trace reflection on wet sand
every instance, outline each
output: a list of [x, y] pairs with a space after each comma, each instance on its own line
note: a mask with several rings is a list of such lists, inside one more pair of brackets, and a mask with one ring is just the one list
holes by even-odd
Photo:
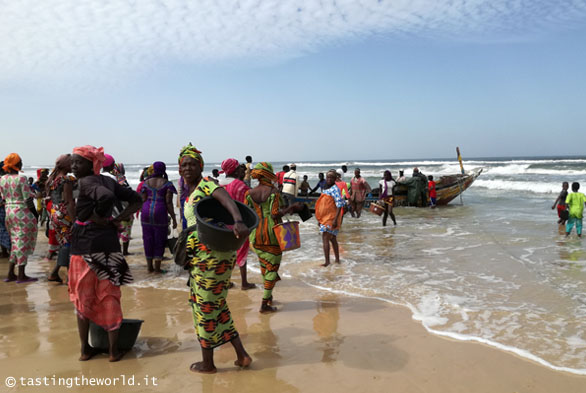
[[313, 319], [313, 327], [319, 338], [318, 344], [323, 352], [322, 362], [329, 363], [337, 360], [340, 350], [340, 346], [344, 341], [344, 337], [337, 332], [339, 317], [339, 300], [337, 295], [333, 294], [325, 294], [316, 302], [317, 310], [317, 314]]

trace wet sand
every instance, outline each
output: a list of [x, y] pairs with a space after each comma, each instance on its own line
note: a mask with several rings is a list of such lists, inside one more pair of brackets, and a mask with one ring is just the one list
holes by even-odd
[[[45, 277], [52, 263], [41, 259], [46, 249], [46, 240], [41, 233], [38, 246], [26, 272], [41, 279], [31, 284], [0, 283], [0, 391], [76, 391], [99, 392], [127, 390], [136, 392], [181, 391], [212, 393], [235, 392], [450, 392], [586, 392], [586, 377], [554, 371], [514, 355], [480, 344], [455, 341], [431, 335], [412, 318], [409, 310], [371, 299], [355, 298], [319, 291], [293, 279], [284, 279], [277, 284], [274, 294], [277, 314], [259, 314], [261, 289], [241, 291], [238, 271], [233, 276], [236, 287], [229, 292], [228, 302], [243, 343], [254, 361], [249, 369], [242, 370], [233, 365], [235, 354], [230, 344], [224, 345], [215, 352], [218, 374], [202, 375], [188, 371], [190, 364], [201, 359], [185, 291], [123, 286], [122, 296], [124, 317], [145, 319], [136, 347], [118, 363], [109, 363], [105, 354], [86, 362], [79, 362], [79, 344], [73, 305], [69, 302], [66, 286], [48, 282]], [[140, 244], [136, 231], [130, 249], [136, 254], [129, 259], [137, 281], [145, 277]], [[102, 378], [103, 383], [119, 378], [115, 386], [52, 386], [53, 381], [74, 384], [74, 378]], [[17, 387], [10, 389], [5, 385], [9, 376], [17, 378]], [[258, 274], [249, 271], [249, 281], [261, 283]], [[0, 259], [0, 272], [5, 275], [8, 260]], [[46, 382], [27, 378], [49, 377]], [[19, 386], [25, 384], [45, 384], [49, 386]]]

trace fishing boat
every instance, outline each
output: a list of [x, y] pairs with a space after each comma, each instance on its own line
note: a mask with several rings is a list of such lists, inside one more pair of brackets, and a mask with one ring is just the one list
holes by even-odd
[[[436, 205], [441, 206], [446, 205], [461, 194], [472, 185], [475, 180], [479, 177], [483, 170], [482, 168], [478, 168], [468, 171], [464, 170], [459, 148], [456, 148], [458, 155], [458, 159], [460, 163], [461, 173], [441, 176], [436, 181]], [[397, 184], [394, 189], [394, 197], [393, 206], [412, 206], [425, 207], [429, 206], [429, 196], [428, 202], [425, 206], [417, 205], [412, 201], [410, 203], [408, 196], [409, 192], [409, 188], [414, 186], [413, 178], [409, 178], [406, 182]], [[320, 193], [305, 196], [299, 196], [296, 201], [308, 204], [312, 211]], [[366, 199], [365, 207], [368, 208], [370, 203], [378, 201], [379, 188], [375, 188], [372, 192]]]
[[[446, 205], [470, 187], [482, 172], [483, 168], [478, 168], [461, 174], [445, 175], [440, 177], [436, 182], [436, 204], [439, 206]], [[408, 206], [408, 185], [398, 184], [394, 189], [394, 206]], [[378, 190], [373, 190], [372, 197], [366, 200], [375, 201], [378, 199]]]

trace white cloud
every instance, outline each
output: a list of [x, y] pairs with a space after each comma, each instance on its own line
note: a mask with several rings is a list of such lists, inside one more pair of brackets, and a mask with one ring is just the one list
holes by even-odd
[[66, 81], [83, 80], [104, 83], [115, 80], [125, 75], [142, 73], [166, 64], [181, 63], [205, 63], [259, 58], [274, 61], [300, 55], [335, 43], [359, 39], [375, 34], [383, 34], [400, 39], [414, 36], [434, 39], [483, 40], [516, 39], [582, 22], [586, 13], [586, 2], [574, 0], [332, 0], [101, 0], [18, 0], [0, 2], [0, 83], [6, 85], [38, 82], [43, 80]]

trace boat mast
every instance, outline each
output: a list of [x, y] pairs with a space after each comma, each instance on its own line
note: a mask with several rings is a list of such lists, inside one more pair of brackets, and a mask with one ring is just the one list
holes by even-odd
[[463, 200], [462, 195], [463, 191], [462, 186], [463, 175], [465, 174], [465, 170], [464, 169], [459, 147], [456, 147], [457, 157], [458, 160], [460, 165], [462, 177], [460, 177], [458, 178], [458, 182], [460, 190], [460, 195], [459, 193], [461, 204], [462, 206], [463, 204]]

